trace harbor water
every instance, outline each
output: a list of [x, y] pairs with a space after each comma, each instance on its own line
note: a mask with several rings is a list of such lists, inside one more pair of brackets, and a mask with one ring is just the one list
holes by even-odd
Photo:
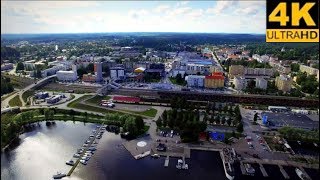
[[[197, 180], [198, 179], [211, 179], [226, 180], [221, 158], [218, 152], [191, 150], [191, 159], [186, 159], [186, 163], [190, 166], [188, 170], [180, 170], [175, 167], [179, 158], [170, 157], [169, 166], [164, 168], [165, 157], [154, 159], [149, 156], [136, 161], [129, 152], [123, 147], [122, 142], [126, 141], [117, 134], [110, 132], [105, 132], [100, 140], [98, 140], [97, 150], [89, 161], [87, 165], [78, 164], [71, 176], [62, 179], [85, 180], [106, 180], [149, 179], [157, 180], [170, 179]], [[47, 126], [45, 122], [37, 123], [27, 132], [21, 135], [18, 141], [11, 146], [8, 151], [1, 153], [1, 178], [5, 180], [37, 180], [52, 179], [52, 175], [58, 172], [66, 173], [72, 168], [64, 163], [71, 159], [73, 155], [82, 145], [88, 138], [97, 125], [90, 123], [56, 121], [53, 125]], [[260, 171], [256, 168], [257, 174], [253, 177], [241, 176], [240, 167], [235, 166], [236, 179], [264, 179]], [[265, 166], [267, 172], [274, 172], [269, 179], [273, 177], [281, 177], [279, 169], [275, 166]], [[318, 171], [306, 169], [312, 178], [319, 178]], [[289, 176], [295, 177], [290, 169]]]

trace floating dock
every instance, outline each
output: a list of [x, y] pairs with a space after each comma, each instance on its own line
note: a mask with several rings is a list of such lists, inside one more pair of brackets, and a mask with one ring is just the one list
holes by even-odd
[[169, 163], [169, 156], [167, 156], [165, 160], [164, 167], [168, 167]]
[[96, 134], [97, 136], [101, 130], [103, 126], [103, 124], [101, 124], [100, 128], [94, 133], [95, 135], [93, 139], [92, 139], [90, 144], [86, 147], [85, 147], [83, 152], [80, 156], [72, 167], [69, 171], [67, 175], [67, 176], [71, 176], [72, 173], [79, 163], [81, 159], [85, 153], [90, 147], [92, 145], [96, 138]]

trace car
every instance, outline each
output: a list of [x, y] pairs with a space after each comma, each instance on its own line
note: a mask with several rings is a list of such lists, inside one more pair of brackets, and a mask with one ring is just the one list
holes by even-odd
[[156, 139], [156, 142], [161, 142], [161, 139]]
[[249, 146], [250, 149], [254, 149], [254, 147], [252, 144], [250, 145]]

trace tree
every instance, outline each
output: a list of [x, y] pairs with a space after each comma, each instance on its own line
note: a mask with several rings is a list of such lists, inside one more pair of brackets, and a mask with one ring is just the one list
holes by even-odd
[[254, 116], [254, 120], [253, 118], [254, 122], [256, 122], [258, 117], [258, 113], [255, 113]]
[[44, 114], [46, 122], [48, 119], [49, 121], [50, 115], [50, 110], [48, 109], [44, 109]]
[[134, 118], [128, 118], [125, 122], [124, 127], [123, 127], [125, 131], [129, 132], [131, 134], [129, 135], [133, 135], [134, 136], [138, 134], [138, 130], [136, 125], [135, 120]]
[[138, 131], [140, 132], [143, 131], [144, 127], [144, 122], [142, 117], [141, 116], [137, 116], [135, 119], [135, 123]]
[[224, 125], [226, 121], [226, 119], [227, 118], [223, 117], [221, 119], [221, 124]]
[[296, 72], [298, 72], [300, 67], [300, 65], [296, 63], [293, 63], [289, 66], [291, 66], [291, 71]]
[[251, 89], [255, 88], [255, 81], [252, 79], [248, 81], [250, 82], [247, 83], [247, 89]]
[[237, 126], [237, 131], [241, 133], [243, 132], [243, 124], [240, 122]]
[[21, 62], [19, 62], [17, 63], [16, 72], [23, 70], [24, 70], [24, 64]]
[[231, 119], [230, 117], [227, 121], [228, 126], [231, 126]]
[[162, 127], [163, 123], [162, 125], [162, 120], [160, 116], [157, 121], [156, 119], [156, 123], [157, 127]]

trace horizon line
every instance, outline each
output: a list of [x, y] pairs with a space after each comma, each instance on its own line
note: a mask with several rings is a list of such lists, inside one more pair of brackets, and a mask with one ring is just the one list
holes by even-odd
[[189, 34], [240, 34], [257, 35], [265, 35], [265, 33], [248, 33], [226, 32], [228, 33], [224, 32], [142, 32], [136, 31], [138, 32], [71, 32], [73, 33], [69, 32], [63, 33], [64, 32], [54, 33], [41, 33], [43, 32], [37, 33], [1, 33], [1, 35], [38, 35], [55, 34], [107, 34], [124, 33], [177, 33], [184, 34], [182, 33]]

